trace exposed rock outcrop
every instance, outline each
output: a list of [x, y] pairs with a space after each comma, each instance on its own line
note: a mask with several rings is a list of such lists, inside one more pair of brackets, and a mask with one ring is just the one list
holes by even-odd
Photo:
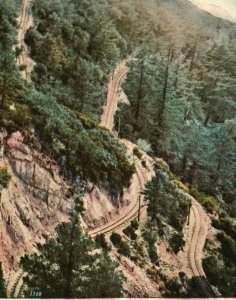
[[35, 249], [36, 243], [43, 243], [46, 236], [53, 232], [54, 228], [60, 223], [68, 220], [69, 201], [66, 197], [67, 185], [65, 181], [59, 176], [59, 168], [53, 160], [24, 144], [22, 135], [16, 131], [5, 143], [5, 156], [4, 162], [8, 167], [8, 172], [11, 176], [8, 188], [2, 190], [0, 202], [0, 259], [2, 262], [5, 275], [7, 276], [10, 269], [16, 268], [22, 255], [32, 253]]
[[129, 198], [125, 197], [113, 197], [103, 188], [97, 186], [93, 186], [90, 193], [88, 193], [84, 196], [85, 212], [83, 218], [89, 230], [98, 228], [108, 223], [117, 218], [124, 213], [124, 211], [131, 202]]

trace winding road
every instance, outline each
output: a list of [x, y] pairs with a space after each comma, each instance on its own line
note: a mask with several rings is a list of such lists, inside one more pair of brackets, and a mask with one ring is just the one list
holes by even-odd
[[199, 294], [199, 296], [206, 297], [215, 297], [217, 296], [215, 292], [207, 280], [205, 273], [202, 266], [203, 251], [207, 236], [210, 224], [210, 220], [203, 208], [195, 199], [191, 197], [191, 205], [189, 219], [185, 229], [185, 240], [186, 238], [185, 248], [181, 260], [183, 263], [183, 270], [186, 274], [188, 278], [192, 278], [192, 281], [196, 290]]
[[22, 0], [21, 9], [19, 17], [17, 20], [19, 28], [17, 34], [17, 42], [16, 47], [21, 50], [20, 54], [18, 55], [16, 63], [18, 67], [24, 66], [24, 70], [21, 71], [21, 75], [22, 79], [29, 81], [30, 81], [30, 75], [35, 65], [35, 63], [30, 57], [28, 48], [24, 41], [25, 35], [28, 29], [32, 26], [33, 26], [33, 19], [31, 14], [31, 10], [32, 0]]
[[[194, 278], [198, 289], [202, 291], [203, 296], [208, 297], [212, 297], [216, 296], [206, 278], [202, 265], [202, 261], [203, 251], [209, 226], [209, 219], [202, 207], [196, 200], [192, 198], [188, 226], [187, 224], [185, 229], [186, 242], [184, 252], [181, 259], [183, 263], [183, 269], [189, 278]], [[142, 214], [146, 214], [146, 207], [141, 194], [147, 182], [151, 179], [154, 174], [153, 167], [153, 160], [146, 154], [140, 150], [143, 156], [142, 159], [146, 161], [148, 167], [144, 168], [139, 159], [132, 157], [136, 168], [136, 172], [133, 177], [131, 183], [136, 192], [130, 200], [130, 204], [125, 212], [116, 219], [94, 230], [89, 231], [88, 234], [92, 237], [102, 233], [107, 234], [111, 232], [125, 228], [133, 219], [137, 218], [140, 209]], [[124, 96], [121, 86], [129, 70], [127, 63], [131, 58], [120, 63], [114, 71], [110, 78], [108, 89], [107, 99], [103, 109], [103, 113], [101, 119], [101, 125], [112, 132], [114, 125], [114, 116], [117, 109], [117, 103], [121, 100], [121, 94]], [[29, 56], [29, 52], [24, 40], [25, 33], [33, 24], [33, 20], [30, 12], [32, 0], [22, 0], [22, 7], [20, 15], [18, 19], [19, 27], [17, 37], [17, 47], [22, 50], [17, 60], [17, 66], [25, 65], [25, 69], [21, 74], [23, 79], [30, 81], [30, 74], [35, 64]], [[25, 273], [20, 270], [17, 272], [13, 272], [12, 277], [9, 282], [7, 288], [7, 292], [8, 296], [18, 297], [20, 291]], [[128, 155], [132, 156], [133, 150], [136, 145], [126, 140], [120, 140], [126, 145]]]
[[[140, 149], [140, 151], [142, 154], [142, 159], [146, 161], [147, 168], [143, 167], [140, 160], [136, 157], [133, 156], [133, 152], [133, 149], [138, 147], [138, 146], [126, 140], [119, 140], [127, 147], [127, 155], [132, 156], [136, 171], [133, 177], [131, 182], [131, 186], [135, 191], [135, 195], [127, 194], [127, 197], [133, 199], [130, 199], [130, 204], [126, 211], [116, 219], [94, 230], [89, 231], [88, 234], [93, 237], [99, 234], [107, 234], [114, 231], [123, 229], [123, 228], [127, 227], [132, 220], [138, 217], [138, 214], [144, 214], [146, 209], [146, 205], [143, 200], [143, 195], [140, 195], [144, 189], [146, 183], [151, 179], [154, 174], [152, 163], [152, 159], [145, 153]], [[103, 108], [103, 113], [101, 117], [101, 125], [111, 131], [113, 130], [114, 124], [114, 116], [117, 109], [117, 105], [119, 101], [125, 101], [121, 97], [122, 94], [124, 98], [125, 95], [121, 87], [129, 70], [126, 64], [132, 58], [128, 58], [117, 66], [110, 77], [110, 81], [108, 85], [108, 90], [106, 102]], [[134, 179], [137, 177], [138, 181]]]
[[[186, 267], [187, 271], [185, 270], [189, 278], [193, 278], [196, 286], [202, 296], [209, 297], [216, 297], [216, 293], [214, 292], [206, 278], [202, 265], [203, 251], [207, 236], [208, 231], [210, 224], [210, 220], [203, 208], [195, 199], [191, 197], [191, 205], [188, 225], [186, 228], [186, 238], [184, 263]], [[124, 61], [116, 68], [110, 81], [108, 88], [108, 94], [106, 103], [104, 107], [102, 118], [101, 125], [112, 131], [114, 124], [114, 115], [117, 109], [117, 104], [119, 101], [119, 95], [118, 91], [121, 90], [121, 86], [129, 69], [126, 65], [127, 61]], [[106, 234], [119, 229], [119, 230], [128, 225], [131, 220], [137, 217], [139, 206], [139, 194], [144, 189], [146, 182], [150, 180], [153, 174], [148, 178], [145, 175], [145, 171], [142, 167], [139, 160], [136, 159], [135, 163], [136, 169], [136, 174], [139, 179], [139, 191], [137, 194], [137, 198], [132, 207], [131, 205], [129, 212], [123, 215], [117, 220], [115, 222], [109, 223], [104, 226], [89, 232], [92, 237], [102, 233]], [[137, 146], [127, 141], [122, 140], [120, 141], [126, 144], [127, 149]], [[141, 209], [144, 210], [146, 209], [143, 199], [141, 199]]]

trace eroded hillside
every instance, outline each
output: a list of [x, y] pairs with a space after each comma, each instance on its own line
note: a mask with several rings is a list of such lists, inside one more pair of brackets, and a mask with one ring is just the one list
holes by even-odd
[[[184, 0], [172, 1], [98, 1], [33, 1], [31, 14], [31, 1], [22, 1], [20, 8], [14, 0], [1, 4], [2, 36], [0, 82], [0, 105], [2, 136], [1, 157], [1, 246], [0, 256], [7, 284], [7, 296], [28, 296], [35, 287], [47, 297], [119, 297], [123, 296], [140, 297], [210, 297], [218, 295], [233, 295], [234, 291], [235, 224], [232, 219], [235, 193], [234, 85], [235, 70], [233, 65], [235, 42], [232, 25], [200, 11]], [[88, 284], [79, 281], [81, 271]], [[17, 18], [19, 26], [16, 39]], [[45, 279], [50, 277], [50, 287]], [[221, 271], [224, 263], [227, 271]], [[52, 258], [51, 249], [55, 251]]]

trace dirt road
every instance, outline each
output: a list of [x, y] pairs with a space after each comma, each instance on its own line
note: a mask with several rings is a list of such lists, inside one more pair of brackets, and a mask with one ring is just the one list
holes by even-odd
[[[203, 251], [208, 231], [210, 224], [210, 220], [203, 208], [195, 199], [191, 197], [191, 205], [188, 225], [185, 229], [186, 235], [186, 242], [184, 252], [179, 257], [180, 261], [182, 264], [182, 268], [189, 278], [194, 277], [200, 278], [198, 284], [205, 294], [205, 296], [211, 296], [214, 294], [206, 278], [202, 265]], [[116, 68], [110, 80], [108, 88], [108, 94], [102, 117], [101, 125], [102, 125], [112, 131], [114, 124], [114, 115], [117, 109], [117, 104], [119, 101], [119, 92], [122, 93], [121, 86], [129, 69], [126, 65], [127, 61], [124, 61]], [[139, 184], [135, 186], [137, 192], [135, 197], [136, 199], [129, 209], [128, 213], [121, 215], [116, 221], [90, 232], [91, 236], [94, 236], [100, 233], [108, 233], [124, 227], [122, 226], [127, 226], [130, 221], [137, 216], [140, 192], [144, 189], [145, 184], [153, 175], [152, 165], [151, 167], [151, 171], [148, 175], [148, 179], [145, 175], [145, 171], [140, 165], [140, 161], [135, 160], [136, 172], [135, 176], [139, 178]], [[122, 141], [126, 146], [130, 154], [135, 146], [134, 144], [128, 141]], [[141, 207], [145, 210], [142, 198], [141, 200]], [[150, 159], [146, 157], [146, 159], [150, 164]], [[133, 178], [131, 185], [135, 184]], [[142, 156], [145, 157], [145, 152]]]
[[178, 257], [181, 264], [181, 270], [186, 274], [188, 278], [194, 278], [195, 280], [196, 290], [200, 291], [201, 295], [205, 297], [213, 297], [217, 296], [215, 292], [212, 289], [207, 279], [204, 271], [202, 265], [203, 251], [207, 236], [210, 225], [210, 218], [206, 213], [203, 208], [195, 199], [191, 197], [191, 205], [189, 218], [188, 223], [185, 228], [185, 242], [186, 240], [184, 251], [179, 253]]
[[[145, 153], [140, 149], [140, 153], [142, 153], [142, 160], [146, 162], [146, 167], [143, 167], [139, 158], [133, 156], [133, 149], [138, 147], [138, 146], [126, 140], [119, 140], [127, 147], [127, 156], [132, 157], [131, 161], [135, 164], [136, 172], [133, 176], [130, 187], [124, 194], [124, 198], [129, 200], [130, 204], [127, 208], [122, 215], [118, 215], [116, 219], [99, 228], [96, 229], [89, 232], [89, 236], [95, 236], [102, 233], [109, 233], [115, 230], [120, 230], [125, 227], [129, 224], [131, 220], [138, 217], [139, 211], [143, 216], [145, 213], [146, 207], [144, 202], [141, 193], [144, 189], [146, 183], [151, 179], [154, 174], [153, 167], [153, 160]], [[117, 66], [113, 73], [110, 77], [110, 81], [108, 85], [108, 90], [107, 99], [105, 104], [103, 108], [103, 113], [101, 117], [101, 125], [112, 131], [114, 124], [114, 116], [117, 109], [117, 105], [119, 101], [127, 101], [126, 97], [121, 87], [129, 70], [126, 64], [132, 58], [128, 58]]]
[[31, 13], [31, 8], [32, 0], [22, 0], [20, 14], [17, 20], [19, 27], [17, 34], [17, 42], [16, 47], [22, 50], [21, 51], [21, 52], [17, 59], [17, 66], [24, 66], [25, 68], [21, 73], [21, 78], [25, 80], [30, 81], [30, 75], [34, 67], [35, 63], [30, 57], [29, 55], [29, 51], [24, 41], [25, 35], [28, 29], [32, 26], [33, 26], [33, 19]]
[[108, 90], [106, 102], [103, 108], [103, 113], [101, 117], [101, 126], [105, 127], [111, 131], [113, 131], [112, 130], [114, 126], [114, 116], [116, 112], [117, 108], [117, 105], [119, 101], [124, 101], [127, 99], [123, 99], [126, 97], [123, 91], [122, 90], [121, 86], [124, 81], [127, 74], [129, 70], [126, 64], [132, 58], [128, 58], [117, 66], [110, 77], [110, 80], [108, 86]]

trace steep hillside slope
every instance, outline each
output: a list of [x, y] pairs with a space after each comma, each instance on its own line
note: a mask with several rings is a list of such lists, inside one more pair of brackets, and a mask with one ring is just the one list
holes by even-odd
[[16, 47], [19, 49], [20, 53], [18, 57], [17, 58], [17, 65], [24, 68], [24, 70], [22, 70], [21, 75], [22, 79], [30, 81], [30, 74], [35, 66], [35, 62], [30, 58], [29, 53], [27, 46], [24, 41], [25, 35], [28, 29], [33, 26], [33, 20], [31, 12], [31, 7], [32, 1], [30, 0], [23, 0], [21, 6], [21, 10], [22, 10], [18, 19], [18, 25], [19, 27], [17, 37], [17, 42]]
[[68, 221], [69, 201], [66, 196], [67, 188], [67, 184], [59, 174], [59, 168], [55, 161], [42, 154], [37, 150], [30, 147], [24, 144], [22, 136], [18, 131], [5, 140], [4, 149], [4, 162], [7, 166], [11, 179], [8, 188], [1, 191], [1, 249], [0, 255], [6, 277], [9, 275], [9, 271], [17, 268], [21, 256], [32, 253], [35, 249], [36, 243], [43, 243], [49, 234], [51, 234], [57, 225], [61, 222]]
[[[5, 181], [10, 178], [9, 185], [1, 183], [0, 216], [1, 244], [0, 257], [7, 282], [7, 294], [14, 297], [27, 296], [32, 286], [44, 287], [50, 297], [60, 291], [63, 296], [80, 295], [81, 272], [85, 271], [89, 284], [95, 289], [103, 284], [98, 277], [101, 268], [104, 272], [103, 281], [109, 284], [109, 271], [117, 269], [120, 284], [114, 295], [132, 297], [212, 297], [219, 294], [215, 287], [224, 295], [234, 295], [234, 260], [236, 256], [236, 226], [229, 216], [234, 216], [236, 166], [234, 129], [235, 115], [235, 56], [236, 42], [233, 24], [203, 13], [185, 0], [128, 0], [124, 3], [117, 0], [92, 1], [88, 0], [48, 1], [34, 0], [32, 8], [34, 23], [31, 16], [31, 1], [24, 0], [20, 11], [17, 45], [23, 52], [13, 53], [15, 18], [8, 9], [0, 14], [7, 47], [0, 47], [0, 52], [5, 60], [0, 60], [0, 112], [3, 116], [0, 125], [5, 129], [1, 136], [0, 166]], [[42, 253], [50, 252], [50, 244], [58, 255], [43, 257]], [[49, 267], [38, 274], [34, 267], [40, 269], [46, 260]], [[52, 239], [56, 226], [63, 222], [68, 222], [57, 228], [57, 239]], [[19, 269], [19, 259], [25, 254], [23, 269]], [[60, 257], [59, 262], [52, 266], [49, 260]], [[78, 219], [89, 238], [84, 238]], [[56, 286], [55, 275], [60, 277], [60, 286]], [[87, 269], [87, 261], [95, 262]], [[121, 271], [127, 279], [121, 287], [123, 278]], [[29, 255], [38, 251], [42, 256]], [[227, 271], [221, 273], [224, 262]], [[83, 296], [89, 296], [89, 286]], [[19, 74], [25, 63], [26, 69]], [[101, 120], [100, 125], [92, 119]]]

